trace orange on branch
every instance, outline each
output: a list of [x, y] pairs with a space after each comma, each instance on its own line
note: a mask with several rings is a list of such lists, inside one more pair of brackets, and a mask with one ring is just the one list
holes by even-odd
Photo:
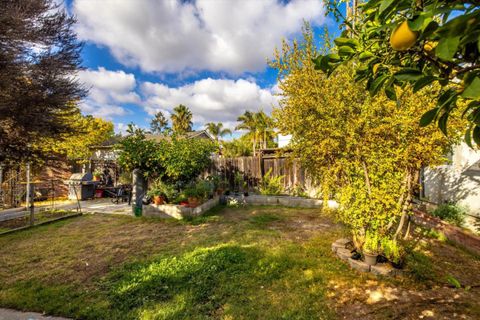
[[407, 50], [412, 47], [415, 43], [417, 39], [417, 33], [411, 30], [408, 25], [407, 21], [403, 21], [392, 33], [390, 39], [390, 44], [393, 49], [397, 51], [403, 51]]

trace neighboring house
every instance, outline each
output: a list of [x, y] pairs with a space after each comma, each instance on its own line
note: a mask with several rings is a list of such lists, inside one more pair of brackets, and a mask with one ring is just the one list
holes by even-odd
[[423, 194], [425, 199], [436, 204], [441, 204], [447, 202], [453, 202], [466, 207], [470, 214], [480, 217], [480, 151], [473, 150], [463, 143], [454, 148], [449, 164], [442, 165], [432, 169], [425, 169], [422, 176]]
[[[182, 136], [188, 139], [210, 139], [211, 141], [215, 141], [215, 139], [205, 130], [202, 130], [198, 131], [194, 131], [188, 132], [184, 135]], [[146, 134], [145, 137], [148, 140], [160, 141], [166, 138], [166, 136], [159, 134]]]

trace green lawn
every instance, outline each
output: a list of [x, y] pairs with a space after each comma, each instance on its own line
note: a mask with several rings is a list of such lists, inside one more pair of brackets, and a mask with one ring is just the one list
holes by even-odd
[[248, 207], [243, 208], [216, 208], [208, 216], [186, 221], [172, 221], [118, 216], [88, 215], [0, 237], [0, 306], [83, 319], [211, 319], [401, 319], [433, 314], [434, 318], [455, 313], [473, 319], [480, 318], [478, 287], [459, 289], [448, 286], [452, 277], [466, 286], [480, 285], [480, 259], [431, 237], [420, 240], [411, 256], [406, 277], [399, 279], [384, 279], [352, 271], [332, 254], [330, 247], [332, 242], [344, 234], [344, 230], [317, 209], [292, 209], [273, 207]]

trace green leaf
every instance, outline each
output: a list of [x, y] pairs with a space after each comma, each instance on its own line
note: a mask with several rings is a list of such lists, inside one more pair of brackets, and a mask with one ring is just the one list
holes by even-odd
[[359, 60], [363, 62], [364, 61], [374, 56], [374, 54], [368, 51], [366, 51], [362, 52], [359, 56]]
[[328, 54], [327, 56], [329, 60], [333, 62], [337, 62], [341, 60], [340, 56], [338, 54], [332, 53], [333, 54]]
[[354, 49], [359, 45], [359, 42], [355, 39], [343, 37], [339, 37], [339, 38], [334, 39], [334, 43], [338, 46], [336, 47], [341, 47], [346, 46], [351, 48]]
[[328, 63], [329, 61], [328, 57], [319, 55], [319, 56], [312, 60], [315, 65], [315, 70], [320, 70], [326, 73], [329, 71], [330, 67]]
[[354, 54], [356, 52], [351, 47], [347, 46], [340, 46], [338, 50], [338, 54], [343, 57], [344, 56], [350, 56]]
[[384, 74], [382, 75], [381, 75], [374, 80], [372, 82], [369, 88], [369, 91], [371, 96], [375, 96], [381, 88], [384, 83], [388, 78], [388, 75]]
[[413, 91], [414, 93], [420, 90], [431, 83], [436, 80], [436, 77], [432, 76], [424, 76], [417, 80], [413, 86]]
[[478, 101], [474, 101], [470, 102], [463, 112], [461, 116], [463, 119], [464, 117], [471, 109], [478, 108], [480, 109], [479, 106], [480, 108], [480, 102]]
[[410, 20], [407, 22], [409, 27], [412, 31], [423, 31], [423, 29], [425, 29], [431, 21], [431, 16], [424, 13], [422, 13], [414, 19], [410, 21]]
[[390, 7], [395, 0], [383, 0], [380, 5], [378, 13], [381, 14], [389, 7]]
[[394, 76], [397, 80], [402, 81], [415, 81], [419, 79], [423, 76], [423, 74], [420, 70], [409, 68], [405, 68], [395, 73]]
[[435, 54], [441, 59], [447, 61], [451, 61], [457, 51], [460, 40], [460, 36], [450, 36], [452, 37], [447, 37], [441, 38], [436, 48], [435, 49]]
[[477, 75], [463, 91], [461, 95], [463, 98], [472, 99], [480, 99], [480, 79]]
[[480, 146], [480, 126], [475, 126], [474, 131], [473, 129], [473, 134], [472, 134], [474, 142], [478, 145], [476, 146]]
[[438, 126], [442, 132], [443, 132], [446, 137], [447, 135], [447, 123], [449, 114], [448, 112], [444, 112], [440, 118], [438, 120]]
[[437, 114], [438, 110], [438, 108], [435, 108], [428, 111], [424, 114], [422, 116], [420, 120], [420, 126], [423, 127], [427, 126], [428, 125], [433, 121]]
[[392, 85], [385, 87], [385, 93], [388, 98], [393, 101], [397, 101], [397, 98], [396, 93], [394, 89], [393, 85]]
[[471, 148], [473, 148], [471, 137], [472, 136], [471, 132], [471, 128], [470, 128], [466, 131], [464, 139], [467, 145]]
[[440, 109], [444, 109], [446, 106], [448, 110], [449, 108], [449, 107], [455, 100], [456, 102], [457, 95], [456, 91], [453, 89], [448, 89], [447, 91], [443, 92], [440, 96], [438, 100], [438, 108]]

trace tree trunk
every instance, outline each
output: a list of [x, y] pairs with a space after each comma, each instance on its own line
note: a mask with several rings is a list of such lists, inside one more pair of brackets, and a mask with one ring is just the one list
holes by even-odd
[[412, 198], [412, 174], [410, 170], [408, 170], [407, 173], [407, 184], [406, 195], [402, 208], [402, 213], [400, 221], [396, 231], [394, 235], [395, 238], [397, 238], [403, 229], [405, 223], [407, 219], [408, 212]]
[[365, 161], [362, 160], [362, 164], [364, 172], [365, 178], [365, 182], [368, 194], [371, 195], [371, 187], [369, 178], [368, 171]]

